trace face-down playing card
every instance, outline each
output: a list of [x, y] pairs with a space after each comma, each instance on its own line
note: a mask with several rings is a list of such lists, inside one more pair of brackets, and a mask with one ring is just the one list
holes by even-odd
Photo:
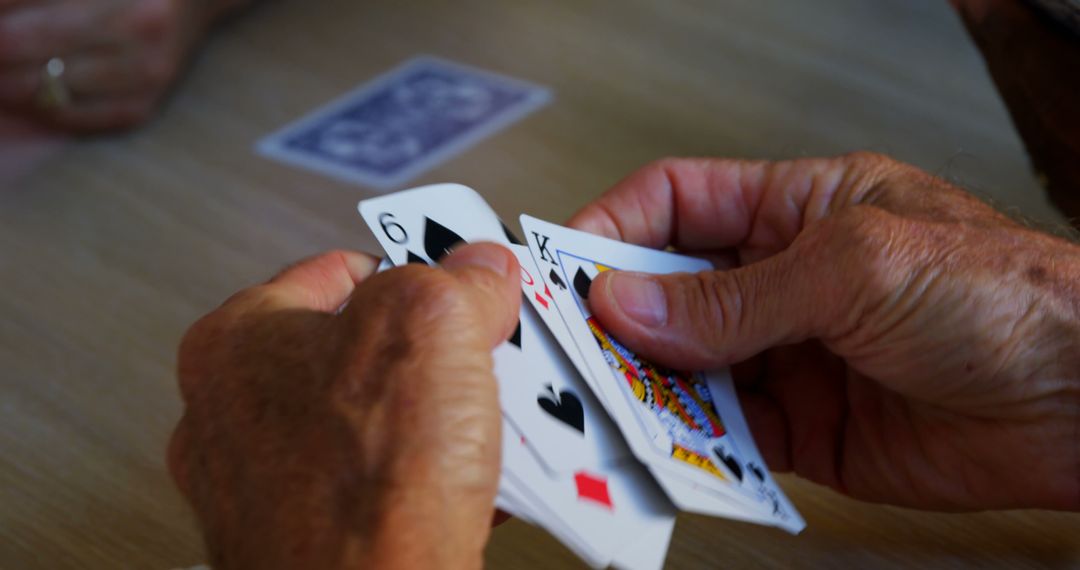
[[256, 149], [265, 156], [348, 180], [382, 189], [399, 185], [544, 105], [550, 98], [550, 90], [518, 80], [432, 57], [417, 57], [259, 141]]
[[676, 371], [657, 366], [637, 356], [604, 331], [589, 310], [588, 298], [591, 282], [602, 271], [621, 269], [659, 273], [709, 270], [711, 265], [701, 260], [626, 244], [565, 228], [523, 215], [520, 220], [531, 252], [575, 345], [579, 348], [588, 371], [587, 380], [622, 431], [634, 455], [645, 463], [674, 502], [685, 510], [715, 514], [775, 525], [795, 533], [805, 525], [801, 518], [768, 473], [742, 417], [726, 370], [709, 373]]

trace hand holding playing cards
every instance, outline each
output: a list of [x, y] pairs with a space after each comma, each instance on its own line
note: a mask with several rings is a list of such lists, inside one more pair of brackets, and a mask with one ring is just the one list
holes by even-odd
[[631, 349], [675, 368], [707, 369], [747, 360], [735, 369], [747, 418], [769, 466], [799, 474], [857, 498], [923, 508], [951, 510], [1026, 507], [1080, 510], [1080, 247], [1017, 224], [961, 190], [909, 166], [876, 155], [858, 155], [774, 163], [707, 159], [661, 161], [633, 174], [573, 218], [574, 227], [632, 243], [710, 255], [728, 269], [704, 273], [661, 276], [608, 272], [593, 282], [589, 302], [603, 326]]
[[[192, 50], [213, 22], [226, 12], [250, 0], [94, 0], [24, 1], [0, 0], [0, 107], [33, 114], [53, 126], [79, 131], [92, 131], [130, 127], [146, 119], [178, 76]], [[60, 79], [70, 93], [70, 102], [41, 105], [44, 66], [55, 57], [64, 63]]]
[[442, 269], [413, 264], [371, 276], [376, 263], [366, 255], [336, 252], [302, 262], [263, 285], [243, 291], [190, 328], [179, 353], [179, 383], [187, 408], [170, 447], [170, 468], [203, 524], [214, 568], [459, 568], [480, 566], [499, 478], [500, 416], [491, 350], [509, 336], [517, 320], [520, 297], [518, 264], [511, 253], [488, 243], [463, 247], [442, 259]]

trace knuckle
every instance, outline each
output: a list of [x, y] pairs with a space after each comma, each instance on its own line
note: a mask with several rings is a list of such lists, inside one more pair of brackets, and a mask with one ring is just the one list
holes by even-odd
[[697, 343], [689, 348], [701, 352], [692, 356], [702, 360], [716, 357], [715, 351], [723, 349], [728, 339], [732, 339], [742, 325], [747, 291], [745, 282], [738, 278], [738, 272], [706, 271], [690, 275], [681, 282], [679, 299], [682, 306], [675, 309], [679, 319], [695, 328], [692, 333], [699, 338], [704, 339], [705, 343]]
[[668, 156], [653, 161], [647, 164], [643, 170], [647, 176], [656, 181], [663, 183], [669, 188], [673, 188], [677, 184], [678, 173], [688, 160], [683, 158]]
[[807, 238], [800, 245], [807, 254], [803, 261], [822, 267], [835, 267], [834, 271], [823, 272], [831, 277], [829, 291], [824, 293], [854, 300], [860, 297], [864, 303], [876, 304], [878, 300], [893, 293], [900, 287], [905, 276], [902, 262], [902, 252], [905, 245], [900, 226], [902, 221], [880, 208], [867, 205], [857, 205], [843, 210], [817, 224], [813, 231], [805, 233]]
[[388, 277], [386, 285], [383, 289], [389, 297], [383, 302], [394, 307], [394, 311], [398, 317], [401, 331], [410, 336], [429, 333], [444, 319], [457, 313], [464, 312], [468, 303], [467, 292], [450, 274], [438, 269], [413, 265], [407, 265], [384, 274]]
[[208, 320], [221, 313], [227, 308], [253, 306], [265, 301], [272, 289], [265, 284], [260, 284], [242, 289], [233, 294], [226, 299], [217, 310], [203, 318]]
[[884, 261], [888, 254], [893, 237], [892, 226], [889, 215], [878, 207], [863, 205], [858, 205], [844, 210], [836, 215], [828, 237], [833, 249], [838, 249], [846, 254], [852, 261], [861, 265], [876, 266], [878, 261]]
[[421, 318], [427, 315], [438, 317], [456, 311], [466, 302], [465, 291], [449, 275], [442, 271], [434, 270], [424, 272], [423, 276], [419, 279], [412, 290], [406, 290], [406, 299], [410, 306], [415, 308], [410, 317]]
[[936, 185], [930, 183], [934, 177], [911, 165], [897, 160], [887, 155], [869, 151], [856, 151], [837, 158], [843, 166], [845, 186], [861, 198], [857, 201], [864, 204], [873, 204], [889, 211], [903, 210], [909, 200], [911, 191], [920, 188], [924, 189]]
[[[447, 366], [447, 358], [458, 358], [456, 350], [463, 345], [463, 339], [476, 332], [469, 319], [467, 292], [451, 275], [441, 270], [413, 264], [395, 268], [379, 274], [364, 282], [345, 313], [354, 341], [347, 344], [365, 348], [351, 353], [347, 359], [365, 363], [364, 368], [370, 371], [372, 367], [384, 369], [375, 376], [402, 375], [402, 371], [390, 372], [390, 368], [404, 367], [411, 374], [421, 374], [437, 361], [440, 368]], [[341, 385], [348, 395], [357, 393], [352, 383]]]
[[890, 156], [876, 152], [863, 150], [858, 150], [839, 156], [840, 160], [853, 165], [865, 168], [879, 168], [884, 167], [891, 168], [897, 165], [901, 164]]
[[654, 160], [646, 165], [646, 168], [649, 169], [663, 172], [668, 170], [677, 165], [682, 159], [672, 156], [666, 156], [655, 160]]

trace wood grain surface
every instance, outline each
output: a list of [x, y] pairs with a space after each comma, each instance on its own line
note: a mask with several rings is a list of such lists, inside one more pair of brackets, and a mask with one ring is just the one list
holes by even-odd
[[[945, 1], [857, 0], [503, 1], [271, 0], [215, 33], [158, 119], [138, 131], [110, 137], [51, 143], [23, 134], [1, 145], [0, 255], [0, 568], [172, 568], [198, 564], [204, 557], [192, 517], [164, 472], [163, 449], [180, 409], [173, 373], [176, 345], [186, 326], [237, 289], [262, 280], [290, 261], [331, 247], [378, 250], [353, 207], [372, 191], [259, 158], [251, 149], [257, 138], [415, 54], [432, 53], [553, 87], [554, 103], [414, 182], [458, 181], [475, 187], [509, 220], [521, 212], [560, 221], [625, 174], [649, 160], [670, 154], [775, 157], [825, 155], [863, 148], [886, 152], [960, 183], [1018, 212], [1047, 221], [1057, 220], [1029, 173], [1022, 147], [974, 49]], [[1080, 568], [1080, 515], [1044, 512], [936, 514], [858, 503], [814, 485], [783, 476], [781, 480], [810, 525], [798, 538], [751, 525], [694, 516], [680, 516], [667, 563], [671, 568]], [[580, 568], [572, 555], [542, 531], [512, 521], [496, 531], [487, 553], [490, 568]]]

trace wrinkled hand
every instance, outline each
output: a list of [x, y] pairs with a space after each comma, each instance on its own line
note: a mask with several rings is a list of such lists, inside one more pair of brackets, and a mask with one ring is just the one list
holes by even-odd
[[[241, 292], [190, 328], [179, 350], [179, 384], [187, 408], [170, 444], [170, 469], [201, 520], [213, 568], [479, 568], [490, 527], [500, 468], [500, 416], [490, 350], [511, 335], [521, 298], [517, 260], [506, 250], [488, 243], [462, 247], [443, 260], [443, 269], [409, 265], [370, 277], [375, 261], [362, 254], [334, 252], [298, 264], [267, 283]], [[348, 298], [349, 304], [340, 315], [333, 312]]]
[[[247, 0], [0, 0], [0, 107], [22, 114], [29, 114], [52, 126], [78, 131], [96, 131], [130, 127], [147, 119], [182, 70], [192, 50], [213, 22], [222, 14]], [[66, 65], [63, 77], [73, 95], [69, 106], [53, 109], [42, 109], [37, 100], [41, 87], [43, 66], [53, 57], [62, 58]]]
[[735, 369], [747, 418], [769, 464], [830, 486], [853, 497], [921, 508], [956, 510], [1021, 507], [1080, 509], [1080, 246], [1020, 226], [964, 192], [918, 170], [877, 155], [857, 154], [843, 157], [774, 163], [707, 159], [660, 161], [630, 176], [572, 218], [574, 227], [641, 245], [711, 254], [730, 268], [713, 272], [660, 276], [613, 272], [597, 278], [589, 295], [593, 311], [612, 334], [643, 355], [673, 367], [703, 369], [747, 361]]

